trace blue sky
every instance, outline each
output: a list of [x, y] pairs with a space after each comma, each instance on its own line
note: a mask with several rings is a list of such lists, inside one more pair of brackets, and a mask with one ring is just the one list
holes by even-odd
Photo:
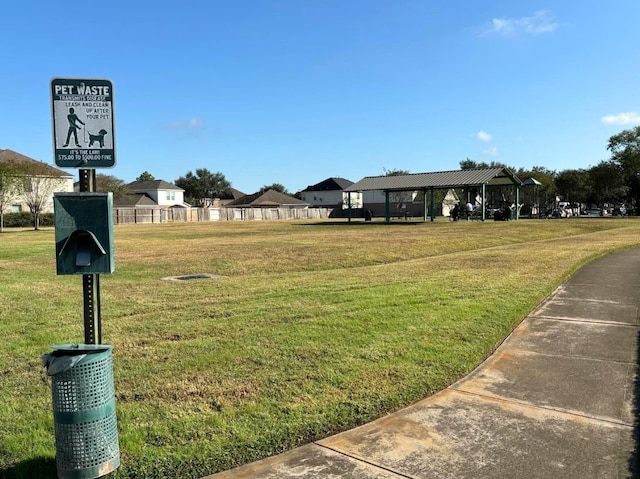
[[3, 4], [0, 43], [3, 72], [0, 76], [0, 149], [8, 148], [47, 163], [53, 163], [50, 85], [51, 78], [105, 78], [113, 81], [117, 160], [115, 168], [97, 170], [131, 182], [145, 170], [170, 183], [199, 167], [223, 173], [235, 188], [250, 194], [266, 184], [281, 183], [292, 193], [335, 175], [354, 181], [397, 168], [417, 172], [456, 170], [461, 160], [498, 161], [517, 167], [543, 166], [553, 170], [587, 168], [609, 158], [606, 146], [609, 136], [640, 124], [640, 63], [638, 59], [640, 4], [637, 0], [611, 0], [607, 2], [547, 1], [324, 0], [144, 0], [52, 3], [44, 0], [26, 0]]

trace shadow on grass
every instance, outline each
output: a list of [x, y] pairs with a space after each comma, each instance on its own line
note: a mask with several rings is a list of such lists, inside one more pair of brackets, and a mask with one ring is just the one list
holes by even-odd
[[5, 479], [32, 479], [36, 478], [43, 479], [53, 479], [57, 478], [56, 463], [54, 458], [41, 456], [20, 462], [14, 466], [9, 468], [0, 470], [0, 478]]
[[394, 226], [403, 225], [401, 226], [410, 225], [414, 225], [425, 224], [425, 222], [421, 220], [395, 220], [388, 223], [384, 221], [364, 221], [361, 217], [350, 222], [348, 220], [334, 221], [312, 222], [297, 223], [298, 226], [349, 226], [364, 226], [373, 227], [377, 226], [384, 227], [393, 225]]

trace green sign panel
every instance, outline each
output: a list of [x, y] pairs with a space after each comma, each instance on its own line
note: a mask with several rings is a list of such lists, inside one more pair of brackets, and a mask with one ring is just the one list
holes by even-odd
[[113, 100], [113, 86], [111, 81], [102, 79], [56, 79], [51, 80], [54, 157], [56, 166], [66, 168], [81, 168], [88, 169], [113, 167], [115, 163], [115, 142]]
[[113, 198], [112, 193], [54, 193], [54, 200], [57, 275], [78, 274], [90, 274], [111, 273], [115, 270], [114, 249], [113, 214]]

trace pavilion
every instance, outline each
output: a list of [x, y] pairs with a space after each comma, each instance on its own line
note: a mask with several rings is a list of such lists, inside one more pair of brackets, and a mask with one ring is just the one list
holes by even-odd
[[[351, 211], [351, 193], [374, 190], [379, 190], [385, 192], [385, 217], [387, 224], [391, 219], [389, 195], [394, 192], [423, 191], [423, 221], [427, 221], [427, 211], [429, 211], [430, 220], [434, 221], [435, 214], [434, 191], [440, 189], [460, 188], [465, 190], [469, 196], [469, 191], [476, 190], [480, 197], [480, 205], [481, 215], [479, 219], [485, 220], [488, 189], [495, 187], [512, 187], [516, 205], [519, 203], [519, 190], [523, 183], [518, 177], [507, 168], [501, 167], [493, 167], [450, 171], [387, 176], [380, 176], [366, 177], [345, 189], [349, 207]], [[431, 207], [427, 208], [427, 191], [429, 194]], [[476, 201], [469, 197], [466, 201]]]

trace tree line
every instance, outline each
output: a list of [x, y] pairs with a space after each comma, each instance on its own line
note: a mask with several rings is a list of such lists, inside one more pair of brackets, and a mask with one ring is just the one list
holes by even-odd
[[[600, 208], [607, 204], [625, 204], [635, 207], [636, 211], [640, 211], [640, 125], [609, 137], [607, 148], [611, 157], [589, 168], [555, 171], [542, 166], [535, 166], [530, 169], [517, 168], [498, 162], [478, 162], [468, 158], [459, 163], [461, 169], [492, 167], [506, 167], [522, 180], [532, 178], [540, 182], [539, 193], [548, 203], [558, 197], [567, 202], [593, 205]], [[0, 231], [2, 231], [4, 213], [16, 196], [24, 199], [35, 219], [35, 228], [38, 229], [38, 216], [53, 193], [56, 182], [44, 181], [45, 172], [33, 171], [33, 165], [28, 168], [23, 164], [9, 162], [0, 164]], [[217, 198], [231, 197], [232, 185], [221, 172], [212, 172], [205, 168], [198, 168], [178, 178], [174, 184], [184, 190], [185, 201], [196, 206], [208, 206]], [[116, 199], [132, 194], [124, 181], [110, 175], [96, 174], [96, 191], [112, 191]], [[291, 195], [281, 183], [275, 183], [261, 187], [260, 193], [271, 189]], [[145, 170], [135, 181], [151, 181], [156, 180], [152, 174]], [[385, 170], [386, 175], [408, 174], [403, 170]]]
[[[606, 204], [627, 204], [640, 210], [640, 125], [610, 137], [606, 146], [612, 157], [588, 168], [580, 169], [551, 170], [543, 166], [535, 166], [529, 169], [515, 167], [497, 162], [478, 162], [468, 158], [459, 163], [460, 169], [495, 167], [506, 167], [522, 180], [533, 178], [541, 183], [538, 189], [539, 197], [548, 203], [554, 202], [557, 197], [566, 202], [602, 207]], [[185, 201], [196, 206], [206, 206], [212, 203], [214, 198], [231, 197], [232, 185], [221, 172], [212, 172], [205, 168], [198, 168], [178, 178], [173, 184], [185, 190]], [[126, 185], [120, 179], [97, 174], [98, 191], [113, 191], [115, 196], [127, 194]], [[259, 192], [263, 192], [272, 189], [287, 194], [292, 195], [281, 183], [276, 183], [269, 185], [264, 185]], [[145, 171], [135, 181], [154, 180], [153, 175]], [[386, 175], [409, 174], [404, 170], [383, 170]]]
[[612, 136], [608, 140], [607, 149], [612, 156], [589, 168], [554, 171], [541, 166], [536, 166], [530, 169], [516, 168], [495, 162], [489, 164], [468, 159], [460, 162], [460, 169], [501, 166], [507, 167], [522, 180], [533, 178], [541, 183], [539, 193], [549, 201], [555, 201], [556, 196], [570, 203], [586, 204], [601, 207], [607, 204], [625, 204], [634, 206], [638, 212], [640, 205], [640, 125]]

